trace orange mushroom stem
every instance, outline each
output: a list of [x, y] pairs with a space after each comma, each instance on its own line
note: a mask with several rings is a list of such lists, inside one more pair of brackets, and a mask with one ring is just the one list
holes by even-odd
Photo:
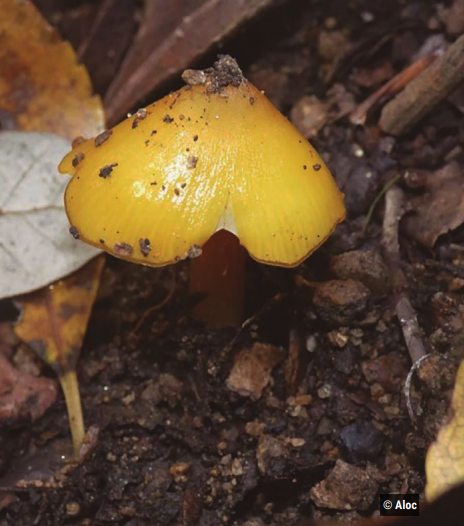
[[200, 299], [194, 310], [196, 317], [206, 322], [209, 328], [233, 326], [239, 326], [243, 320], [245, 284], [245, 270], [247, 255], [246, 250], [241, 246], [237, 237], [226, 230], [220, 230], [213, 235], [203, 247], [202, 255], [192, 260], [190, 266], [190, 292], [194, 295], [201, 295]]
[[59, 171], [73, 174], [66, 191], [65, 204], [73, 235], [116, 256], [133, 262], [160, 267], [192, 257], [192, 291], [207, 294], [195, 311], [211, 326], [237, 324], [242, 316], [240, 306], [243, 302], [243, 268], [245, 259], [241, 246], [258, 262], [285, 267], [295, 267], [324, 242], [345, 215], [343, 196], [319, 155], [297, 130], [270, 102], [265, 95], [245, 79], [236, 61], [225, 54], [212, 67], [203, 71], [187, 70], [182, 76], [187, 85], [145, 108], [113, 128], [90, 140], [74, 142], [73, 149], [60, 164]]

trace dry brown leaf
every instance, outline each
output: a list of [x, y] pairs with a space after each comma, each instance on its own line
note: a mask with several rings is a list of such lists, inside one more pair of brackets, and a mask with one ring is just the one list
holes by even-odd
[[[104, 0], [97, 4], [97, 9], [95, 14], [92, 18], [84, 39], [80, 43], [76, 51], [79, 58], [87, 67], [95, 91], [101, 94], [105, 93], [120, 68], [123, 59], [131, 43], [138, 24], [138, 2], [132, 2], [125, 0]], [[75, 23], [75, 12], [68, 17], [68, 27]], [[164, 2], [169, 5], [176, 5], [172, 2]], [[87, 7], [93, 7], [90, 3]], [[81, 21], [81, 26], [85, 22]]]
[[449, 490], [456, 485], [464, 482], [464, 361], [460, 366], [457, 374], [452, 401], [452, 406], [453, 416], [450, 422], [440, 429], [436, 440], [429, 448], [426, 459], [426, 474], [427, 478], [426, 493], [427, 500], [433, 500]]
[[71, 140], [78, 135], [93, 136], [104, 129], [104, 116], [99, 97], [92, 95], [92, 89], [86, 69], [77, 63], [77, 58], [70, 44], [62, 41], [58, 34], [44, 19], [30, 1], [18, 0], [1, 0], [0, 6], [0, 123], [3, 130], [43, 131], [55, 133]]
[[208, 48], [234, 31], [242, 24], [273, 3], [276, 0], [237, 0], [233, 2], [221, 0], [184, 0], [180, 2], [167, 2], [163, 0], [149, 0], [144, 21], [141, 26], [133, 47], [127, 56], [117, 76], [110, 87], [105, 97], [105, 105], [109, 122], [112, 126], [143, 97], [161, 83], [186, 67], [203, 54]]
[[0, 421], [13, 421], [17, 419], [29, 418], [33, 421], [37, 419], [54, 403], [57, 393], [56, 383], [52, 380], [44, 377], [37, 377], [22, 371], [15, 369], [4, 355], [0, 354]]
[[84, 433], [78, 388], [75, 373], [75, 367], [99, 284], [100, 276], [105, 260], [103, 254], [89, 263], [73, 275], [46, 288], [18, 298], [24, 313], [15, 328], [16, 334], [44, 359], [58, 373], [66, 399], [76, 453], [80, 448]]
[[426, 192], [422, 195], [411, 200], [412, 209], [415, 213], [404, 218], [403, 225], [406, 233], [428, 248], [432, 248], [439, 236], [460, 226], [464, 221], [464, 176], [462, 168], [455, 162], [451, 162], [440, 170], [426, 173]]
[[111, 97], [120, 90], [127, 81], [143, 64], [154, 50], [162, 44], [163, 40], [167, 39], [171, 33], [175, 32], [176, 27], [183, 18], [193, 11], [197, 10], [204, 4], [206, 0], [193, 0], [177, 2], [167, 2], [164, 0], [146, 0], [145, 4], [145, 8], [138, 32], [130, 49], [126, 56], [110, 87], [107, 97]]

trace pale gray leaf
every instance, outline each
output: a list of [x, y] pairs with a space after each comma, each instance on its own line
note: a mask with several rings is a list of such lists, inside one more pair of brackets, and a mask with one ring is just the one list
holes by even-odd
[[0, 299], [25, 293], [42, 287], [75, 271], [100, 252], [74, 239], [69, 233], [69, 225], [64, 209], [63, 196], [68, 178], [58, 173], [57, 166], [70, 147], [67, 141], [53, 134], [24, 132], [0, 132]]

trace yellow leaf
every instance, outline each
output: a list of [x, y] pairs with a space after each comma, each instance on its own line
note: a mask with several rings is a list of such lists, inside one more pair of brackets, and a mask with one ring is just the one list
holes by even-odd
[[19, 297], [18, 302], [23, 306], [23, 314], [15, 329], [18, 336], [40, 355], [58, 374], [65, 395], [76, 454], [80, 448], [84, 433], [84, 427], [75, 370], [76, 362], [80, 351], [93, 304], [97, 293], [100, 276], [105, 262], [104, 256], [99, 256], [74, 274], [65, 279], [38, 291]]
[[19, 297], [17, 301], [23, 305], [23, 315], [15, 329], [19, 337], [26, 342], [48, 363], [52, 366], [57, 373], [62, 373], [74, 367], [80, 350], [94, 299], [97, 291], [100, 275], [104, 262], [104, 257], [100, 256], [87, 264], [78, 272], [65, 279], [38, 291]]
[[453, 416], [450, 422], [440, 429], [436, 440], [430, 447], [427, 454], [426, 463], [426, 473], [427, 477], [426, 496], [428, 500], [434, 500], [454, 486], [464, 481], [464, 361], [460, 366], [457, 374], [452, 401]]
[[100, 98], [92, 95], [91, 83], [86, 69], [77, 62], [77, 57], [70, 44], [62, 41], [57, 32], [49, 25], [30, 1], [2, 0], [0, 4], [0, 106], [2, 110], [2, 120], [8, 120], [8, 129], [20, 129], [26, 131], [39, 131], [55, 133], [71, 140], [78, 135], [93, 136], [104, 128], [104, 115]]

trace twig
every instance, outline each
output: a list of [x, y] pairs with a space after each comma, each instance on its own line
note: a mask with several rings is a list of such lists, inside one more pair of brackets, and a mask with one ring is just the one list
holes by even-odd
[[415, 421], [415, 414], [411, 403], [410, 390], [413, 375], [427, 355], [422, 340], [416, 313], [410, 302], [407, 292], [407, 283], [405, 275], [399, 266], [400, 264], [398, 226], [405, 209], [404, 195], [402, 189], [394, 186], [386, 192], [386, 206], [383, 227], [383, 236], [382, 243], [385, 257], [390, 273], [395, 300], [395, 308], [403, 333], [406, 345], [412, 362], [412, 366], [406, 380], [404, 390], [407, 408], [411, 420]]
[[302, 335], [300, 331], [294, 328], [291, 328], [289, 334], [289, 342], [287, 359], [284, 366], [284, 374], [287, 397], [296, 395], [297, 390], [297, 385], [301, 362], [302, 352], [303, 346]]
[[88, 49], [90, 44], [95, 37], [97, 32], [108, 13], [113, 7], [113, 0], [105, 0], [100, 6], [94, 19], [82, 42], [81, 42], [77, 51], [77, 55], [80, 61]]
[[383, 236], [382, 243], [385, 257], [390, 273], [395, 299], [395, 307], [397, 315], [401, 325], [406, 345], [413, 364], [426, 355], [416, 314], [407, 294], [407, 281], [405, 276], [399, 265], [400, 258], [399, 251], [399, 242], [398, 229], [400, 220], [405, 210], [403, 191], [398, 187], [394, 186], [387, 191], [386, 196], [386, 206], [383, 224]]
[[463, 279], [464, 277], [464, 267], [447, 262], [443, 261], [426, 260], [424, 265], [428, 268], [435, 269], [435, 270], [448, 272], [454, 276]]
[[288, 297], [288, 293], [278, 293], [273, 297], [257, 312], [243, 322], [241, 326], [236, 332], [234, 336], [230, 342], [223, 348], [222, 353], [224, 355], [228, 354], [234, 347], [239, 338], [246, 328], [256, 321], [267, 312], [271, 310], [274, 306], [278, 304]]
[[431, 111], [433, 107], [453, 92], [464, 80], [464, 35], [453, 43], [443, 55], [436, 60], [418, 77], [413, 81], [383, 109], [380, 121], [380, 126], [384, 132], [394, 135], [400, 135], [408, 131], [422, 118]]
[[384, 101], [394, 96], [403, 89], [429, 66], [439, 55], [442, 51], [436, 50], [419, 59], [408, 67], [396, 75], [372, 94], [353, 111], [349, 117], [352, 124], [357, 125], [364, 125], [368, 114], [372, 110]]
[[416, 414], [412, 406], [410, 392], [412, 380], [413, 376], [415, 372], [420, 366], [426, 358], [432, 355], [430, 353], [423, 356], [412, 365], [406, 379], [404, 389], [405, 396], [407, 409], [411, 420], [415, 422]]
[[176, 280], [174, 271], [171, 270], [171, 280], [169, 290], [165, 297], [162, 301], [146, 310], [132, 331], [131, 330], [130, 336], [135, 336], [136, 334], [144, 323], [148, 316], [154, 312], [159, 310], [167, 304], [171, 300], [174, 295], [176, 288]]

